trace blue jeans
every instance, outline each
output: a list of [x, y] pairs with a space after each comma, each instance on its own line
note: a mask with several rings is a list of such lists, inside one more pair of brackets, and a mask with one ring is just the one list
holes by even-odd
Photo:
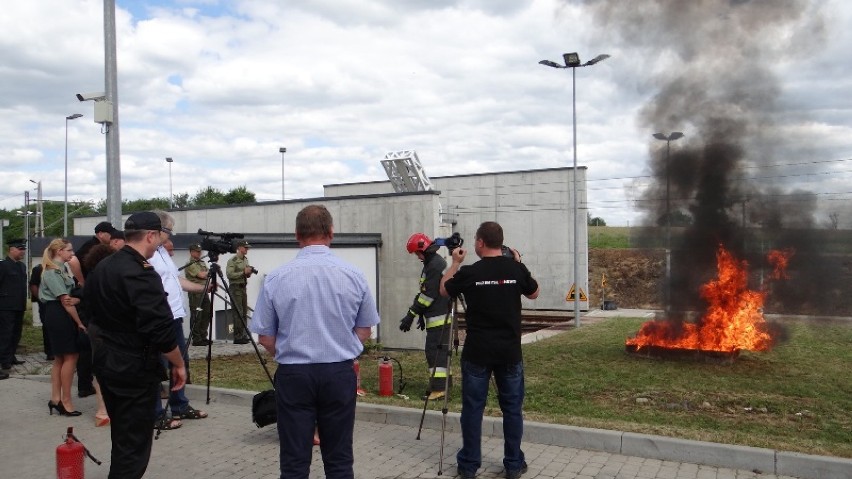
[[507, 471], [519, 470], [523, 467], [525, 459], [521, 446], [523, 431], [523, 420], [522, 411], [525, 392], [524, 383], [523, 361], [513, 364], [484, 366], [462, 360], [462, 403], [461, 422], [463, 445], [457, 455], [458, 470], [474, 473], [481, 467], [481, 449], [482, 419], [488, 393], [490, 377], [493, 373], [497, 386], [499, 403], [503, 416], [504, 454], [503, 463]]
[[[169, 390], [169, 397], [168, 402], [173, 416], [178, 416], [184, 413], [186, 409], [189, 405], [189, 401], [185, 394], [184, 387], [176, 391], [170, 391], [173, 383], [170, 379]], [[177, 318], [173, 322], [177, 335], [177, 345], [181, 352], [187, 371], [187, 377], [189, 377], [189, 365], [188, 350], [185, 337], [183, 330], [183, 318]], [[159, 387], [157, 390], [157, 397], [155, 411], [158, 419], [164, 409], [159, 394]], [[160, 357], [167, 371], [170, 371], [170, 364], [164, 355]]]

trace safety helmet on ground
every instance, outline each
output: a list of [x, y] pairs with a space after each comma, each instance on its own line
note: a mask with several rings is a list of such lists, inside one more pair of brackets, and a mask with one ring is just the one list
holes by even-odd
[[417, 251], [423, 252], [432, 244], [432, 240], [426, 235], [422, 233], [415, 233], [410, 236], [407, 242], [406, 249], [411, 254]]

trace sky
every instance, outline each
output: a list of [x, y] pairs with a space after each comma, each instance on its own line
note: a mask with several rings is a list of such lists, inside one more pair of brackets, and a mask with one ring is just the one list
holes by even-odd
[[[583, 62], [603, 53], [612, 57], [593, 66], [576, 69], [577, 164], [588, 169], [588, 213], [614, 226], [637, 225], [649, 220], [642, 204], [659, 189], [659, 162], [667, 145], [651, 137], [654, 132], [683, 131], [684, 138], [671, 143], [671, 150], [702, 147], [709, 133], [700, 115], [724, 104], [723, 121], [745, 119], [743, 173], [776, 189], [781, 196], [805, 190], [815, 197], [818, 224], [836, 212], [840, 228], [852, 228], [852, 34], [852, 5], [842, 0], [730, 0], [613, 2], [556, 0], [116, 0], [121, 193], [125, 199], [167, 197], [171, 191], [193, 195], [209, 185], [224, 191], [245, 185], [262, 202], [282, 199], [282, 155], [285, 199], [322, 197], [322, 185], [387, 179], [380, 162], [388, 151], [416, 150], [427, 176], [440, 176], [572, 166], [572, 71], [539, 65], [541, 59], [560, 61], [563, 53], [578, 52]], [[103, 1], [94, 0], [9, 2], [0, 18], [0, 209], [20, 207], [24, 193], [41, 180], [44, 200], [63, 201], [66, 130], [69, 201], [98, 201], [106, 197], [105, 137], [93, 119], [93, 102], [78, 102], [75, 93], [104, 91]], [[66, 121], [75, 112], [85, 116]]]

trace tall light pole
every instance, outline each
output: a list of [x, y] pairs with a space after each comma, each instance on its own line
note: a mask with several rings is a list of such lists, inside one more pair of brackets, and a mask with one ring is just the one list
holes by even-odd
[[670, 317], [671, 309], [671, 224], [670, 197], [670, 142], [681, 138], [685, 135], [681, 132], [671, 132], [668, 136], [662, 133], [655, 133], [651, 136], [666, 143], [665, 173], [666, 179], [666, 207], [665, 211], [666, 219], [666, 291], [665, 306], [667, 318]]
[[282, 155], [282, 200], [285, 200], [285, 178], [284, 159], [284, 155], [287, 151], [285, 147], [281, 147], [280, 146], [279, 151]]
[[10, 225], [10, 221], [7, 219], [0, 219], [0, 245], [4, 245], [5, 247], [5, 244], [3, 240], [3, 234], [4, 228], [8, 227]]
[[173, 205], [172, 182], [172, 170], [171, 165], [172, 167], [173, 160], [170, 156], [164, 159], [168, 163], [169, 171], [169, 207], [171, 208], [175, 207]]
[[36, 213], [34, 236], [43, 237], [44, 233], [43, 207], [42, 184], [41, 180], [37, 181], [30, 179], [30, 182], [36, 185]]
[[68, 124], [69, 120], [73, 120], [81, 117], [84, 115], [77, 113], [65, 117], [65, 161], [64, 184], [64, 198], [63, 221], [63, 237], [68, 238]]
[[572, 72], [572, 112], [573, 134], [573, 168], [572, 172], [573, 178], [573, 236], [574, 250], [573, 273], [575, 286], [574, 291], [574, 305], [575, 327], [580, 328], [580, 311], [579, 300], [581, 288], [579, 280], [579, 231], [578, 214], [577, 163], [576, 120], [576, 68], [590, 66], [611, 57], [607, 54], [601, 54], [586, 63], [581, 63], [577, 52], [563, 54], [565, 66], [549, 60], [541, 60], [539, 64], [555, 68], [570, 68]]

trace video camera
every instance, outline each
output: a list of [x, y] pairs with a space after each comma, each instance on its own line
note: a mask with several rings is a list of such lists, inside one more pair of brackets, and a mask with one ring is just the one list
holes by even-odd
[[197, 234], [203, 237], [201, 243], [201, 248], [207, 251], [212, 256], [222, 254], [236, 254], [236, 239], [242, 239], [245, 235], [238, 233], [217, 233], [206, 231], [199, 229]]
[[451, 253], [457, 248], [461, 247], [465, 241], [461, 237], [460, 233], [456, 232], [447, 238], [435, 238], [433, 244], [439, 246], [446, 246], [450, 253]]

